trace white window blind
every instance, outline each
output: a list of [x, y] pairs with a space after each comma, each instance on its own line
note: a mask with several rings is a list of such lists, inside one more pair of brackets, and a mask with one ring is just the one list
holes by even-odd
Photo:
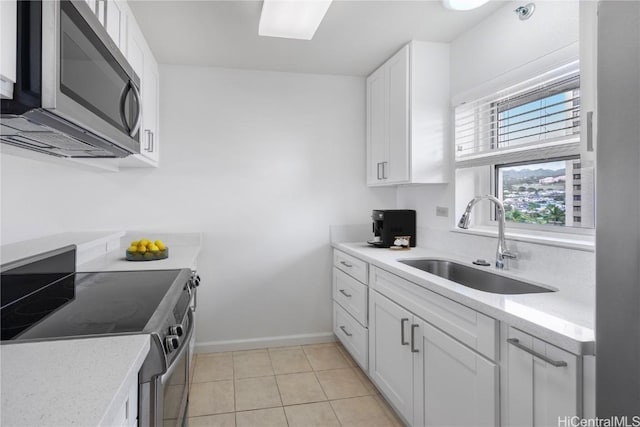
[[580, 151], [580, 110], [579, 69], [577, 61], [501, 91], [490, 96], [464, 103], [455, 108], [455, 128], [454, 149], [457, 168], [472, 167], [483, 165], [501, 164], [577, 155]]

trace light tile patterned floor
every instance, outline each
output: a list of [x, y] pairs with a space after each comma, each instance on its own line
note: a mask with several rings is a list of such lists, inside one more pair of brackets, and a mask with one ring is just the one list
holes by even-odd
[[223, 353], [197, 354], [192, 381], [189, 412], [189, 426], [194, 427], [330, 427], [334, 426], [353, 427], [401, 427], [402, 423], [369, 380], [339, 343], [330, 343], [304, 346], [286, 347]]

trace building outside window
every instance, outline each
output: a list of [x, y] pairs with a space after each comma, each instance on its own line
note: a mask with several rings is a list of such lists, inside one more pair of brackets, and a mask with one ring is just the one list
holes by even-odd
[[[460, 211], [473, 196], [490, 193], [503, 201], [506, 213], [505, 218], [512, 226], [554, 230], [576, 227], [593, 228], [593, 168], [582, 169], [580, 129], [580, 79], [577, 64], [571, 64], [483, 98], [462, 104], [455, 108], [456, 212]], [[486, 211], [474, 216], [474, 223], [478, 225], [493, 225], [496, 210], [488, 205]]]

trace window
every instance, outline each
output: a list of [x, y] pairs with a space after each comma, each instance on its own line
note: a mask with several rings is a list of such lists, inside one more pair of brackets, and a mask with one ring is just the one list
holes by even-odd
[[[456, 214], [462, 213], [467, 202], [476, 195], [493, 194], [504, 202], [505, 219], [516, 227], [576, 227], [593, 228], [593, 168], [583, 166], [586, 162], [581, 157], [580, 130], [580, 81], [577, 63], [573, 63], [475, 101], [464, 103], [455, 108]], [[495, 209], [489, 208], [483, 213], [474, 212], [473, 223], [490, 225], [495, 218]]]

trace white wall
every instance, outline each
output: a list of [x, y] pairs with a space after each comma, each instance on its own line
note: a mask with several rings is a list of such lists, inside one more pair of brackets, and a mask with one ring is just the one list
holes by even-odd
[[161, 115], [162, 149], [161, 168], [153, 170], [131, 170], [118, 173], [90, 172], [8, 156], [2, 157], [2, 243], [69, 230], [113, 229], [153, 229], [167, 231], [194, 230], [206, 233], [199, 271], [205, 283], [200, 287], [197, 338], [200, 343], [289, 335], [327, 333], [331, 332], [330, 284], [331, 262], [329, 240], [329, 224], [366, 224], [371, 209], [395, 207], [396, 189], [368, 189], [365, 184], [365, 84], [362, 78], [172, 66], [161, 66]]
[[[509, 3], [476, 26], [463, 34], [451, 43], [451, 97], [460, 101], [471, 95], [479, 95], [484, 91], [497, 89], [496, 85], [510, 85], [539, 68], [551, 66], [578, 56], [578, 1], [561, 2], [536, 2], [537, 10], [528, 21], [520, 21], [513, 11], [519, 4]], [[417, 209], [418, 239], [421, 245], [457, 253], [470, 259], [481, 258], [491, 260], [495, 259], [496, 238], [450, 232], [456, 222], [454, 204], [454, 184], [398, 187], [398, 208]], [[512, 247], [519, 253], [519, 259], [511, 263], [511, 268], [522, 272], [531, 278], [560, 288], [585, 286], [594, 284], [594, 253], [521, 242], [511, 242]], [[435, 216], [436, 206], [449, 207], [449, 218]], [[593, 293], [584, 293], [585, 302], [593, 304]]]
[[480, 88], [495, 85], [508, 85], [518, 83], [524, 76], [520, 71], [525, 64], [530, 73], [536, 74], [536, 68], [543, 67], [540, 71], [545, 71], [557, 62], [561, 64], [569, 57], [578, 55], [579, 15], [579, 2], [575, 0], [565, 1], [537, 1], [534, 13], [528, 20], [520, 21], [513, 10], [521, 3], [510, 2], [453, 41], [451, 45], [451, 92], [454, 99], [466, 93], [474, 93]]

